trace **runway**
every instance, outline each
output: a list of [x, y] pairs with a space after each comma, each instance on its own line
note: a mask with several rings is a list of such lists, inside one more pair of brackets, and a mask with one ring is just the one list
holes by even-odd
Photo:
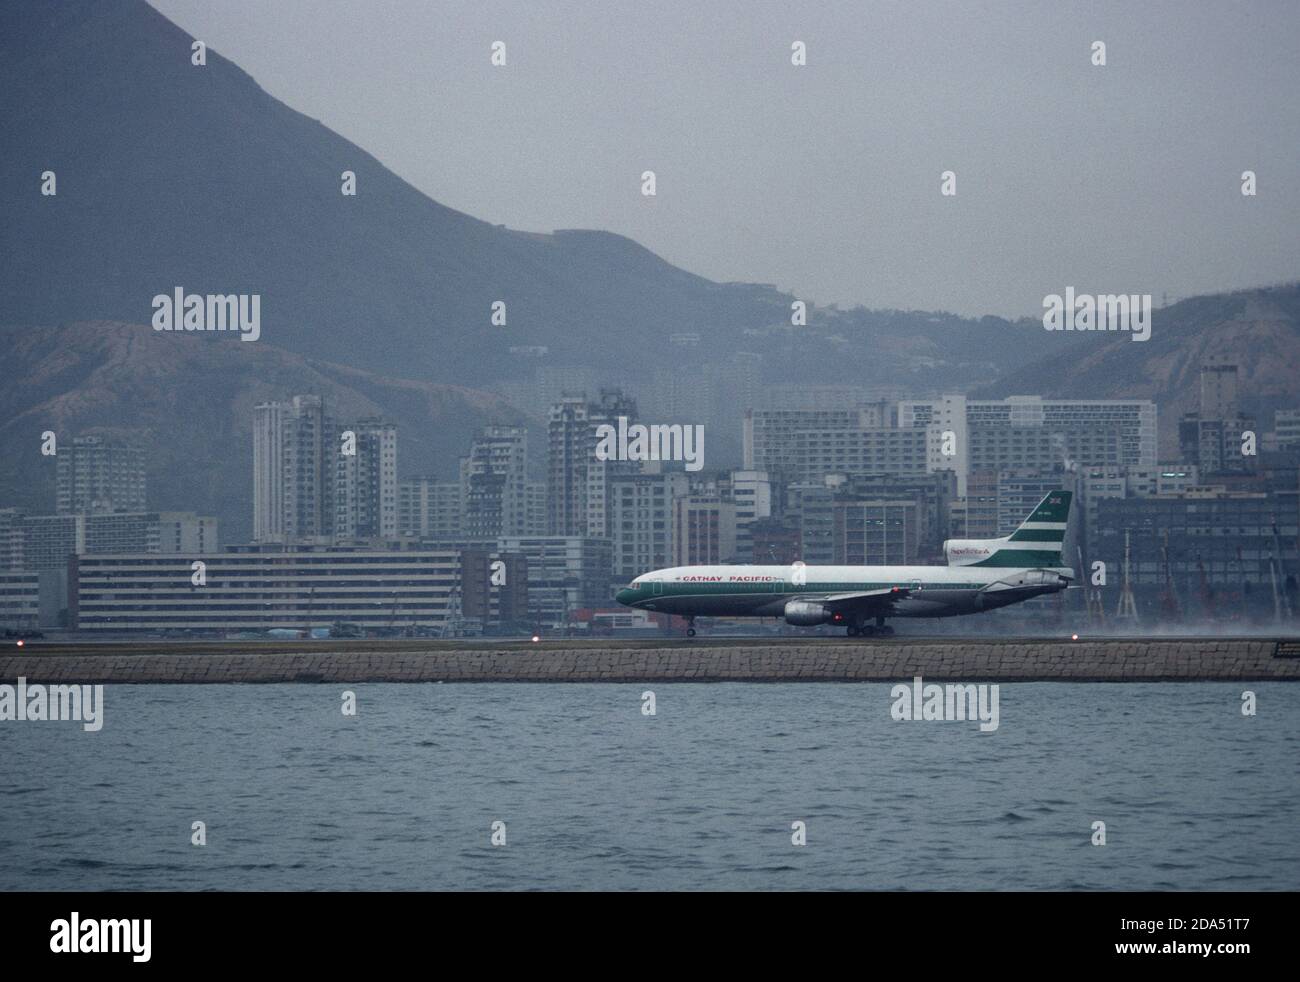
[[918, 677], [967, 681], [1125, 681], [1300, 680], [1300, 640], [1293, 638], [1044, 638], [982, 639], [895, 637], [891, 638], [701, 638], [603, 639], [523, 641], [391, 639], [341, 640], [39, 642], [0, 650], [0, 678], [82, 683], [477, 682], [893, 681]]
[[[1300, 644], [1300, 633], [1291, 636], [1266, 634], [1215, 636], [1171, 636], [1042, 634], [1010, 637], [935, 635], [901, 635], [865, 638], [804, 636], [764, 637], [739, 636], [566, 638], [542, 636], [537, 642], [527, 638], [490, 638], [431, 639], [423, 638], [180, 640], [149, 638], [137, 640], [117, 637], [68, 640], [27, 640], [21, 649], [26, 653], [54, 656], [270, 654], [375, 653], [422, 653], [491, 649], [504, 651], [563, 650], [687, 650], [705, 648], [741, 648], [898, 647], [966, 644], [1015, 646], [1070, 642], [1087, 644], [1180, 643], [1198, 647], [1219, 642], [1258, 641], [1276, 644]], [[15, 641], [0, 642], [0, 653], [13, 648]]]

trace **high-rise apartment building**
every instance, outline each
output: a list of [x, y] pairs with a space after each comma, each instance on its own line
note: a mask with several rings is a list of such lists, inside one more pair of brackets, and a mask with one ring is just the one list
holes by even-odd
[[754, 562], [753, 526], [756, 521], [768, 518], [773, 514], [773, 489], [769, 476], [765, 471], [743, 470], [732, 470], [726, 482], [732, 500], [736, 506], [736, 556], [738, 562]]
[[454, 541], [463, 538], [461, 514], [461, 484], [457, 482], [440, 482], [432, 477], [423, 477], [399, 482], [398, 489], [398, 536], [445, 541]]
[[959, 496], [966, 496], [968, 475], [976, 471], [1031, 470], [1046, 471], [1065, 464], [1154, 467], [1157, 453], [1156, 405], [1148, 400], [1062, 400], [1031, 396], [1013, 396], [1000, 400], [973, 400], [951, 395], [937, 399], [904, 401], [899, 404], [899, 426], [926, 427], [928, 438], [928, 469], [956, 472]]
[[[397, 510], [397, 434], [395, 425], [379, 419], [362, 419], [343, 434], [342, 446], [335, 459], [333, 497], [335, 513], [333, 535], [340, 539], [396, 538], [398, 529]], [[346, 439], [350, 432], [355, 440]]]
[[254, 410], [253, 440], [254, 458], [254, 541], [283, 542], [302, 541], [331, 535], [333, 530], [333, 455], [338, 453], [336, 428], [325, 412], [320, 396], [298, 395], [289, 401], [259, 404]]
[[292, 405], [280, 402], [269, 402], [255, 405], [252, 424], [253, 455], [253, 540], [260, 542], [273, 542], [284, 541], [284, 455], [285, 419]]
[[472, 443], [469, 455], [461, 459], [462, 525], [463, 536], [472, 539], [494, 539], [501, 536], [529, 534], [529, 492], [526, 469], [527, 431], [524, 427], [504, 426], [488, 426], [481, 430]]
[[321, 396], [298, 395], [288, 401], [264, 403], [255, 407], [253, 425], [254, 541], [293, 543], [327, 542], [336, 539], [396, 538], [399, 525], [395, 425], [372, 417], [344, 427], [327, 414]]
[[672, 505], [672, 566], [711, 565], [736, 562], [737, 530], [736, 503], [718, 489], [704, 489], [674, 498]]
[[1300, 409], [1276, 410], [1274, 420], [1274, 429], [1277, 449], [1283, 451], [1300, 451]]
[[843, 460], [849, 445], [860, 431], [892, 427], [893, 416], [887, 403], [873, 403], [853, 408], [799, 408], [755, 409], [745, 413], [743, 425], [743, 469], [767, 471], [775, 481], [807, 481], [809, 472], [829, 461]]
[[689, 491], [689, 478], [684, 472], [664, 472], [614, 476], [611, 482], [610, 505], [610, 537], [612, 541], [614, 573], [616, 579], [626, 582], [645, 572], [670, 566], [672, 559], [671, 535], [673, 500]]
[[617, 428], [619, 417], [624, 417], [631, 423], [637, 416], [636, 402], [616, 389], [602, 389], [597, 400], [589, 401], [586, 396], [565, 396], [551, 408], [548, 424], [548, 530], [551, 535], [577, 535], [601, 538], [608, 538], [608, 498], [611, 478], [620, 474], [638, 473], [642, 468], [637, 462], [612, 459], [603, 461], [597, 457], [597, 428], [605, 423]]
[[97, 436], [80, 436], [57, 448], [56, 461], [57, 500], [56, 511], [59, 515], [143, 512], [146, 507], [146, 480], [143, 448], [130, 440]]
[[1199, 404], [1197, 412], [1185, 414], [1179, 421], [1179, 441], [1182, 458], [1198, 465], [1201, 475], [1245, 473], [1253, 469], [1256, 457], [1246, 452], [1248, 433], [1255, 433], [1256, 455], [1259, 449], [1260, 434], [1256, 433], [1255, 418], [1241, 411], [1238, 400], [1239, 368], [1228, 359], [1211, 357], [1202, 364], [1199, 375]]

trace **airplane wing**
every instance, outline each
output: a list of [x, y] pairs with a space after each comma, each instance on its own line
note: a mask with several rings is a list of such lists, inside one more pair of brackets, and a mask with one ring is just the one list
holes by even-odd
[[911, 591], [907, 588], [893, 587], [879, 590], [848, 593], [831, 594], [821, 598], [818, 602], [838, 613], [853, 613], [875, 615], [881, 614], [886, 615], [891, 612], [895, 603], [909, 595]]

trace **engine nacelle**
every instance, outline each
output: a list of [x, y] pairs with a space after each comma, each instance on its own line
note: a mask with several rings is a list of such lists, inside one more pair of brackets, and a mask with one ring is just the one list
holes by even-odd
[[788, 624], [799, 626], [811, 626], [826, 623], [834, 618], [833, 612], [821, 604], [806, 601], [792, 600], [784, 606], [783, 617]]
[[985, 586], [981, 592], [993, 593], [1002, 591], [1047, 588], [1057, 590], [1067, 588], [1071, 579], [1052, 570], [1042, 569], [1027, 569], [1013, 574]]

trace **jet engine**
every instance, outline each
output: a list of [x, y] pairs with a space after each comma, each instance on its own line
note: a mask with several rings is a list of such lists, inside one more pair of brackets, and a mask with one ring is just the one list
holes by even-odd
[[783, 617], [788, 624], [798, 626], [811, 626], [826, 623], [832, 620], [834, 616], [833, 612], [821, 604], [806, 601], [792, 600], [784, 606]]
[[1068, 587], [1070, 578], [1048, 569], [1027, 569], [1012, 574], [1002, 579], [986, 585], [981, 592], [990, 593], [1009, 590], [1046, 589], [1054, 591]]

